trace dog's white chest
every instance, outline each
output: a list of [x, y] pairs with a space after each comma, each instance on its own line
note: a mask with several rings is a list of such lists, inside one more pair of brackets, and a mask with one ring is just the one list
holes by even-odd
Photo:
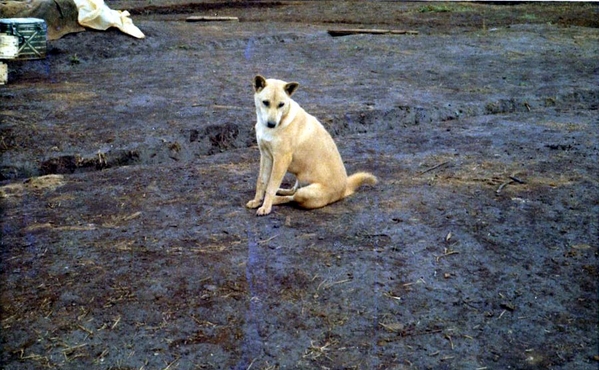
[[273, 142], [276, 136], [273, 132], [277, 129], [271, 129], [267, 128], [264, 124], [260, 123], [258, 123], [255, 128], [256, 130], [256, 135], [258, 143], [268, 144]]

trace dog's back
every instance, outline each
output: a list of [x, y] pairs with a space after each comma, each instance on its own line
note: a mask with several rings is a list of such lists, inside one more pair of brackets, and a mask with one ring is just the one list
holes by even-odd
[[297, 110], [294, 125], [296, 142], [294, 146], [294, 158], [289, 167], [288, 171], [294, 174], [301, 184], [324, 183], [333, 191], [343, 193], [347, 176], [346, 170], [336, 145], [331, 136], [319, 121], [313, 116], [309, 114], [294, 101]]

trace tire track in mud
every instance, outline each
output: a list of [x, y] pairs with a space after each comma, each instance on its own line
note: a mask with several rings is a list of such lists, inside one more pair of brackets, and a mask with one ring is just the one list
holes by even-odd
[[518, 98], [500, 98], [476, 104], [448, 105], [444, 107], [434, 106], [429, 107], [415, 106], [403, 106], [399, 105], [387, 110], [375, 109], [356, 112], [349, 112], [342, 116], [334, 116], [327, 119], [332, 122], [337, 122], [332, 125], [336, 134], [341, 135], [349, 133], [374, 132], [389, 130], [398, 126], [427, 124], [476, 117], [486, 115], [496, 115], [514, 113], [533, 113], [543, 109], [550, 108], [566, 110], [597, 110], [599, 106], [599, 90], [589, 90], [587, 91], [579, 91], [550, 97]]

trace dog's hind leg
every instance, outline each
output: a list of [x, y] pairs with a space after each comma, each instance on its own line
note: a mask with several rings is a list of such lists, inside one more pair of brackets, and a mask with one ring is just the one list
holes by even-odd
[[278, 205], [293, 202], [294, 200], [294, 195], [280, 196], [278, 195], [273, 198], [273, 205]]
[[289, 196], [294, 195], [299, 188], [299, 180], [296, 180], [295, 185], [291, 188], [287, 189], [283, 188], [279, 188], [277, 192], [277, 195], [285, 196]]
[[342, 197], [337, 194], [330, 188], [318, 183], [314, 183], [297, 190], [293, 197], [293, 199], [300, 207], [308, 209], [321, 208], [340, 199]]

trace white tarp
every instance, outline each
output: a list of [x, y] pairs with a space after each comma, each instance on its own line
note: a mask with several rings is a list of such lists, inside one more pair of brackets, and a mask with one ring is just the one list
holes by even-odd
[[105, 30], [111, 27], [117, 27], [123, 32], [137, 38], [144, 38], [145, 36], [133, 23], [133, 21], [129, 18], [130, 14], [128, 11], [119, 11], [110, 9], [109, 7], [105, 5], [104, 0], [74, 0], [75, 3], [78, 9], [78, 23], [83, 26], [99, 30]]

